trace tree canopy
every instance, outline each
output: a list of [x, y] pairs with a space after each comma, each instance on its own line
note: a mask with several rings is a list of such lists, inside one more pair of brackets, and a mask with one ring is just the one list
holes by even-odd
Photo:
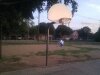
[[[2, 32], [3, 36], [8, 36], [13, 34], [16, 35], [25, 35], [28, 30], [27, 31], [28, 27], [28, 25], [25, 21], [24, 23], [24, 19], [34, 19], [34, 15], [31, 13], [33, 12], [37, 9], [40, 13], [41, 12], [44, 10], [43, 7], [44, 5], [45, 7], [45, 9], [48, 10], [52, 5], [56, 3], [59, 3], [63, 0], [0, 0], [0, 28], [2, 28]], [[78, 5], [76, 1], [74, 0], [64, 0], [64, 2], [67, 6], [69, 3], [72, 7], [72, 13], [76, 12], [77, 10], [77, 5]], [[1, 29], [0, 32], [1, 34]], [[52, 29], [51, 31], [53, 31]]]
[[96, 32], [94, 36], [94, 40], [97, 42], [100, 42], [100, 27], [97, 32]]
[[1, 0], [0, 3], [0, 15], [4, 15], [2, 16], [6, 15], [7, 16], [8, 15], [9, 16], [14, 13], [16, 12], [17, 14], [21, 13], [22, 15], [22, 17], [27, 18], [33, 18], [32, 13], [33, 10], [34, 12], [36, 8], [40, 8], [41, 9], [43, 4], [43, 0]]
[[59, 25], [55, 31], [55, 37], [60, 38], [65, 35], [69, 35], [74, 31], [72, 29], [64, 25]]
[[39, 34], [41, 34], [46, 35], [47, 33], [47, 27], [48, 27], [46, 23], [44, 22], [40, 23], [38, 26], [39, 30]]
[[39, 34], [47, 35], [45, 34], [47, 34], [47, 30], [49, 27], [49, 32], [50, 34], [54, 34], [55, 29], [52, 22], [51, 23], [47, 23], [43, 22], [38, 25], [39, 30]]
[[[17, 14], [21, 14], [23, 18], [34, 18], [32, 14], [32, 10], [34, 12], [37, 8], [40, 12], [43, 11], [43, 6], [45, 5], [46, 6], [46, 10], [48, 10], [52, 5], [56, 3], [60, 3], [62, 1], [60, 0], [0, 0], [0, 17], [4, 17], [14, 15], [16, 13]], [[72, 8], [72, 13], [76, 12], [77, 10], [77, 2], [74, 0], [64, 0], [64, 2], [66, 5], [71, 4]]]
[[88, 40], [89, 36], [91, 32], [91, 29], [90, 28], [86, 26], [87, 27], [84, 27], [78, 30], [79, 36], [80, 38], [84, 40]]

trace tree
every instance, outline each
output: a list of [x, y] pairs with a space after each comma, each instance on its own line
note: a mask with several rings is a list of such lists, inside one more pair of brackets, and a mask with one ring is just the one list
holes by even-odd
[[54, 25], [53, 27], [54, 22], [48, 23], [43, 22], [39, 23], [40, 24], [36, 27], [39, 29], [39, 36], [43, 35], [44, 36], [46, 37], [48, 30], [49, 27], [49, 34], [52, 35], [53, 35], [55, 30]]
[[22, 21], [20, 25], [19, 26], [17, 35], [22, 36], [23, 36], [27, 35], [28, 27], [27, 23]]
[[[8, 39], [8, 37], [13, 36], [22, 36], [26, 34], [27, 33], [27, 29], [28, 27], [26, 21], [23, 21], [22, 17], [20, 16], [22, 15], [15, 14], [17, 15], [13, 15], [9, 17], [6, 17], [5, 19], [5, 17], [1, 20], [3, 20], [2, 23], [2, 37], [6, 37], [4, 38]], [[12, 18], [15, 18], [13, 21]]]
[[78, 30], [79, 36], [80, 38], [84, 40], [88, 40], [89, 36], [90, 32], [91, 34], [91, 29], [90, 28], [86, 26], [87, 27], [84, 27]]
[[98, 30], [94, 35], [94, 39], [96, 42], [100, 42], [100, 27]]
[[30, 27], [29, 33], [31, 35], [29, 36], [33, 36], [37, 34], [38, 32], [38, 26], [34, 26]]
[[[14, 32], [12, 34], [18, 33], [16, 32], [19, 30], [15, 30], [17, 31], [14, 30], [19, 28], [15, 28], [15, 26], [12, 26], [16, 24], [16, 26], [18, 25], [20, 20], [22, 21], [23, 19], [27, 19], [31, 18], [34, 19], [33, 14], [32, 16], [32, 12], [33, 12], [37, 9], [39, 12], [40, 14], [44, 9], [43, 8], [44, 4], [46, 6], [46, 10], [48, 10], [52, 5], [56, 3], [60, 3], [62, 1], [60, 0], [0, 0], [0, 19], [1, 17], [0, 21], [1, 20], [0, 23], [0, 24], [3, 23], [2, 25], [3, 25], [5, 31], [4, 32], [6, 31], [7, 32], [7, 31], [12, 32]], [[64, 2], [66, 5], [71, 4], [72, 8], [72, 13], [76, 12], [77, 8], [77, 2], [73, 0], [64, 0]], [[5, 26], [3, 22], [2, 23], [1, 21], [3, 21], [4, 17], [6, 21], [6, 22]], [[11, 34], [11, 33], [6, 33], [6, 35]], [[47, 5], [46, 3], [47, 1]], [[12, 29], [9, 29], [10, 28]], [[9, 30], [6, 30], [7, 29]]]
[[[58, 3], [62, 2], [60, 1], [62, 0], [0, 0], [0, 15], [5, 16], [6, 14], [6, 17], [8, 13], [9, 14], [14, 11], [17, 11], [17, 13], [22, 13], [23, 18], [34, 18], [32, 14], [32, 10], [34, 12], [37, 8], [40, 13], [43, 9], [44, 4], [45, 6], [45, 2], [47, 2], [46, 9], [47, 11], [53, 4]], [[64, 2], [66, 5], [71, 4], [72, 8], [72, 13], [76, 12], [77, 10], [77, 5], [78, 5], [76, 1], [74, 0], [64, 0]]]
[[47, 23], [47, 25], [49, 29], [49, 34], [53, 35], [55, 31], [54, 25], [53, 27], [54, 22], [49, 22], [51, 23]]
[[72, 29], [64, 25], [59, 25], [55, 31], [55, 36], [56, 38], [60, 38], [65, 35], [69, 35], [74, 31]]
[[47, 31], [47, 27], [48, 27], [46, 23], [44, 22], [43, 22], [38, 25], [39, 27], [39, 34], [41, 34], [46, 35]]
[[[34, 19], [33, 15], [32, 14], [32, 10], [33, 12], [37, 9], [39, 9], [39, 11], [42, 11], [43, 9], [44, 2], [47, 2], [46, 9], [47, 7], [47, 10], [54, 4], [62, 1], [60, 0], [0, 0], [0, 27], [2, 24], [2, 27], [4, 23], [2, 23], [3, 19], [4, 18], [5, 18], [7, 23], [6, 25], [5, 30], [6, 28], [11, 32], [8, 34], [14, 34], [19, 31], [18, 30], [17, 28], [19, 24], [18, 25], [19, 21], [19, 18], [15, 15], [19, 14], [17, 15], [21, 14], [22, 21], [24, 19], [29, 19], [30, 18]], [[65, 5], [66, 4], [69, 4], [70, 3], [72, 7], [72, 13], [76, 12], [77, 8], [77, 2], [74, 0], [64, 0]], [[7, 27], [7, 24], [10, 26]], [[11, 30], [8, 28], [11, 27]], [[17, 26], [12, 26], [15, 25]], [[0, 52], [1, 53], [1, 50]], [[0, 56], [1, 58], [1, 55]]]

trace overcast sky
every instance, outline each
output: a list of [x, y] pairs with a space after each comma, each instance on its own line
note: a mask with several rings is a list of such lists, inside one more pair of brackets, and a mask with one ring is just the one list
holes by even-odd
[[[78, 13], [77, 11], [72, 19], [69, 27], [70, 27], [75, 30], [78, 29], [79, 29], [85, 26], [89, 26], [91, 28], [92, 32], [96, 32], [97, 31], [99, 26], [100, 26], [100, 0], [76, 0], [78, 3]], [[46, 14], [47, 11], [43, 11], [45, 12], [42, 12], [40, 18], [41, 16], [40, 21], [41, 22], [48, 22], [47, 16], [47, 12]], [[38, 13], [36, 12], [33, 14], [35, 18], [34, 20], [35, 24], [38, 24]], [[54, 26], [57, 27], [57, 25]]]

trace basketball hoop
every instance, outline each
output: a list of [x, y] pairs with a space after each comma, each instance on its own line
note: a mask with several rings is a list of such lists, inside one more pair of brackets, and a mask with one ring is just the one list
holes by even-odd
[[[72, 17], [72, 13], [71, 12], [66, 5], [58, 3], [59, 4], [55, 4], [49, 9], [48, 14], [48, 19], [53, 22], [59, 23], [63, 24], [61, 25], [68, 24], [68, 26]], [[48, 64], [48, 48], [49, 44], [48, 46], [49, 42], [49, 29], [48, 27], [47, 37], [46, 50], [46, 67]]]
[[48, 19], [51, 21], [58, 23], [65, 24], [69, 24], [70, 21], [72, 17], [72, 14], [69, 8], [67, 8], [69, 7], [63, 4], [57, 3], [59, 4], [55, 4], [49, 9], [48, 14]]

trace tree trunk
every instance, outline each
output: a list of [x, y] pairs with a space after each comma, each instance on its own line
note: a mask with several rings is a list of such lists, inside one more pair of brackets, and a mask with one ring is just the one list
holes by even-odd
[[0, 38], [0, 60], [2, 57], [2, 24], [0, 24], [0, 35], [1, 33]]
[[40, 35], [39, 33], [39, 29], [40, 17], [40, 11], [38, 9], [38, 42], [40, 39], [39, 40]]

